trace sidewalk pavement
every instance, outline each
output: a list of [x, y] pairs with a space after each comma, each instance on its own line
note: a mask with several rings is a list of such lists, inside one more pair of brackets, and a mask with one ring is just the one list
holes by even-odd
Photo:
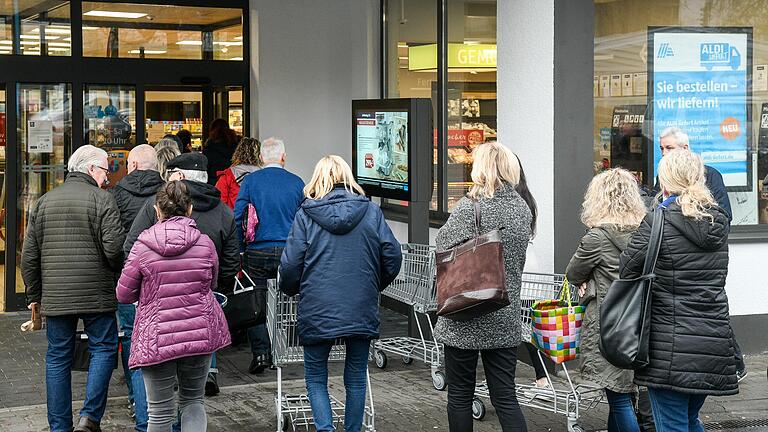
[[[17, 327], [27, 319], [26, 314], [0, 314], [0, 431], [47, 431], [44, 375], [45, 333], [22, 334]], [[433, 390], [428, 368], [419, 362], [406, 366], [391, 356], [386, 370], [377, 369], [372, 362], [370, 369], [376, 415], [376, 430], [380, 432], [425, 431], [447, 431], [446, 408], [446, 393]], [[221, 394], [206, 399], [209, 431], [244, 432], [276, 431], [274, 396], [276, 391], [276, 374], [273, 370], [257, 376], [246, 374], [251, 355], [246, 347], [233, 347], [220, 352], [219, 359]], [[750, 375], [742, 382], [739, 395], [726, 398], [709, 398], [701, 412], [708, 431], [720, 430], [753, 432], [768, 431], [768, 383], [766, 379], [767, 355], [747, 357]], [[133, 430], [121, 368], [113, 374], [107, 413], [101, 424], [104, 432]], [[523, 408], [529, 431], [567, 431], [565, 416], [535, 409]], [[289, 366], [283, 370], [283, 388], [290, 393], [305, 393], [301, 364]], [[587, 430], [603, 430], [607, 416], [607, 406], [601, 404], [597, 409], [582, 413], [580, 424]], [[403, 335], [405, 319], [390, 312], [383, 312], [383, 334]], [[490, 402], [486, 401], [488, 412], [484, 420], [475, 424], [475, 431], [481, 432], [501, 430]], [[84, 394], [85, 373], [73, 372], [74, 414], [80, 408]], [[343, 396], [342, 364], [333, 364], [329, 381], [332, 395]], [[533, 368], [521, 363], [517, 371], [517, 383], [528, 384], [534, 380]]]

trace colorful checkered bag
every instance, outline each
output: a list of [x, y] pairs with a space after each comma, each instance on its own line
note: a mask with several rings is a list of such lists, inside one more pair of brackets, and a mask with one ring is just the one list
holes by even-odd
[[571, 299], [570, 285], [566, 278], [562, 288], [560, 298], [556, 300], [544, 300], [538, 301], [531, 307], [532, 327], [532, 342], [539, 350], [558, 364], [575, 359], [580, 349], [580, 336], [585, 307], [577, 304], [572, 304]]

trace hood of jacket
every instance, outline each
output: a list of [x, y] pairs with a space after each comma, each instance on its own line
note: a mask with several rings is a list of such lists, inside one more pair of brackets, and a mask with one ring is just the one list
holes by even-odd
[[667, 209], [665, 216], [668, 223], [676, 228], [680, 233], [702, 249], [707, 250], [718, 250], [727, 240], [730, 228], [728, 216], [723, 209], [717, 206], [711, 207], [707, 211], [713, 218], [705, 217], [699, 220], [684, 216], [681, 208], [678, 203], [673, 203]]
[[152, 250], [162, 256], [166, 257], [177, 256], [185, 252], [195, 245], [201, 234], [196, 225], [195, 221], [190, 218], [178, 216], [161, 221], [157, 223], [151, 228], [142, 233], [139, 240]]
[[135, 196], [147, 197], [155, 194], [160, 186], [164, 183], [159, 173], [159, 172], [151, 170], [135, 170], [121, 179], [115, 187], [123, 189]]
[[325, 230], [336, 235], [343, 235], [348, 233], [354, 229], [360, 222], [367, 212], [370, 204], [367, 198], [353, 193], [348, 192], [342, 187], [337, 187], [320, 200], [315, 200], [307, 199], [303, 202], [301, 207], [308, 216]]
[[[249, 174], [256, 171], [260, 169], [260, 166], [242, 164], [231, 167], [232, 173], [236, 180], [245, 174]], [[242, 182], [242, 178], [241, 180], [240, 182]]]
[[605, 234], [609, 242], [621, 253], [626, 247], [632, 235], [636, 230], [636, 228], [631, 228], [621, 227], [611, 224], [604, 224], [599, 227]]
[[200, 212], [207, 212], [217, 207], [221, 202], [221, 196], [220, 191], [210, 184], [187, 180], [183, 180], [189, 190], [193, 203], [193, 210]]

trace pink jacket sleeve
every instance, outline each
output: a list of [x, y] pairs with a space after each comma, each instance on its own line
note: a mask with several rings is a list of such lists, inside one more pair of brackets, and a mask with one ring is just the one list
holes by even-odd
[[117, 285], [117, 298], [120, 303], [127, 304], [135, 303], [139, 299], [141, 286], [143, 277], [141, 270], [139, 255], [139, 250], [141, 246], [140, 242], [136, 242], [133, 247], [126, 261]]

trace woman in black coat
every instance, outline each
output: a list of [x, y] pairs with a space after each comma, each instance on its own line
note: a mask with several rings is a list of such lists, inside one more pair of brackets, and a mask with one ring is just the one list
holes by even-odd
[[[728, 244], [729, 223], [727, 213], [717, 205], [704, 183], [704, 166], [700, 157], [692, 152], [680, 150], [669, 154], [662, 159], [658, 169], [664, 199], [657, 210], [665, 213], [662, 243], [655, 269], [656, 279], [653, 285], [652, 294], [649, 365], [635, 371], [635, 384], [648, 387], [656, 428], [665, 431], [705, 431], [698, 418], [700, 409], [708, 395], [723, 396], [738, 393], [735, 360], [727, 297], [724, 289], [728, 267]], [[621, 278], [635, 278], [641, 275], [651, 231], [653, 216], [648, 214], [621, 256]]]
[[212, 122], [210, 129], [209, 137], [204, 146], [203, 153], [208, 158], [208, 183], [212, 185], [216, 184], [218, 172], [223, 171], [230, 167], [233, 154], [239, 141], [236, 133], [230, 127], [226, 120], [222, 119], [217, 119]]

